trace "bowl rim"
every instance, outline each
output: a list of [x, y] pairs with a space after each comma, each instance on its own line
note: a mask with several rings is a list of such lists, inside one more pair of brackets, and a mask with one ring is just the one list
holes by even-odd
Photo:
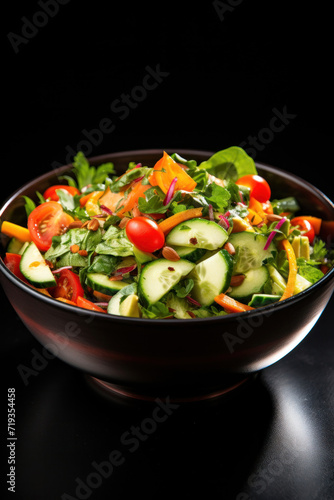
[[[278, 311], [298, 302], [318, 288], [323, 284], [329, 282], [334, 276], [334, 267], [319, 280], [301, 292], [280, 302], [275, 303], [252, 310], [224, 315], [205, 318], [198, 318], [180, 319], [136, 318], [114, 315], [102, 312], [87, 310], [80, 308], [80, 315], [91, 315], [103, 318], [109, 318], [107, 321], [126, 323], [142, 324], [148, 322], [148, 324], [166, 324], [166, 321], [176, 324], [188, 324], [208, 322], [219, 323], [231, 318], [233, 319], [251, 317], [258, 314], [269, 315], [273, 309]], [[156, 154], [161, 155], [161, 151], [175, 151], [182, 155], [206, 155], [209, 157], [215, 152], [203, 150], [172, 148], [156, 148], [154, 149], [144, 149], [128, 150], [103, 154], [87, 158], [91, 164], [98, 164], [104, 162], [112, 157], [116, 160], [130, 155], [130, 156], [150, 154]], [[14, 275], [5, 265], [2, 258], [0, 258], [0, 270], [13, 284], [19, 287], [22, 291], [26, 292], [50, 305], [68, 312], [78, 312], [78, 306], [71, 305], [47, 296], [32, 288]], [[310, 188], [334, 209], [334, 203], [329, 197], [311, 183], [294, 174], [264, 162], [256, 161], [255, 165], [268, 171], [274, 173], [278, 173], [284, 178], [291, 178], [298, 183]], [[48, 171], [25, 184], [21, 186], [10, 195], [3, 203], [0, 208], [0, 217], [10, 203], [19, 196], [21, 192], [32, 186], [37, 182], [41, 182], [49, 177], [51, 173], [58, 175], [69, 169], [73, 165], [70, 163]]]

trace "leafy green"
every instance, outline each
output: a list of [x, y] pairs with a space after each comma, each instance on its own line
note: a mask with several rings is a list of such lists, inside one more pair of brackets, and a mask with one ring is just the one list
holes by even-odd
[[[78, 245], [80, 249], [85, 250], [88, 252], [95, 250], [96, 245], [101, 241], [102, 237], [101, 229], [94, 231], [89, 231], [83, 228], [75, 228], [69, 230], [61, 236], [54, 236], [52, 239], [52, 244], [45, 254], [46, 259], [52, 262], [69, 252], [72, 245]], [[64, 265], [76, 265], [74, 264], [61, 264]]]
[[24, 205], [27, 217], [29, 217], [30, 213], [36, 208], [36, 204], [35, 203], [32, 199], [27, 196], [24, 196], [23, 194], [22, 199], [23, 197], [25, 201], [25, 205]]
[[145, 318], [155, 319], [153, 318], [161, 319], [172, 316], [171, 315], [171, 313], [167, 305], [160, 301], [157, 302], [148, 306], [147, 308], [141, 307], [142, 316]]
[[313, 248], [312, 259], [319, 262], [323, 262], [327, 255], [327, 250], [326, 245], [324, 241], [318, 238], [314, 240]]
[[253, 159], [241, 148], [237, 146], [233, 146], [213, 154], [208, 160], [202, 162], [199, 166], [199, 168], [207, 170], [209, 174], [211, 174], [220, 179], [230, 179], [234, 181], [245, 175], [252, 174], [257, 174], [256, 166]]
[[212, 205], [213, 209], [220, 211], [224, 211], [228, 206], [231, 195], [229, 191], [225, 188], [215, 183], [210, 183], [206, 188], [204, 192], [204, 196], [208, 203]]
[[60, 189], [56, 191], [59, 197], [59, 202], [62, 206], [63, 210], [70, 215], [75, 219], [79, 219], [82, 221], [86, 221], [90, 219], [89, 215], [87, 213], [86, 209], [80, 205], [80, 195], [72, 195], [68, 192]]
[[151, 168], [147, 167], [139, 167], [128, 171], [109, 185], [110, 190], [115, 193], [119, 192], [128, 184], [134, 180], [139, 178], [143, 176], [147, 178], [148, 174], [153, 170]]
[[100, 254], [117, 256], [121, 256], [123, 257], [133, 255], [133, 246], [126, 236], [125, 229], [120, 229], [114, 226], [110, 226], [102, 237], [102, 241], [97, 245], [95, 249], [96, 253]]
[[110, 162], [102, 164], [97, 167], [91, 166], [89, 162], [86, 158], [83, 152], [79, 151], [74, 158], [73, 163], [73, 167], [72, 171], [76, 178], [77, 186], [80, 191], [85, 187], [90, 184], [95, 184], [102, 183], [105, 181], [109, 174], [116, 174], [113, 164]]
[[78, 253], [73, 253], [70, 251], [68, 251], [62, 255], [59, 259], [57, 263], [57, 267], [60, 268], [66, 266], [81, 267], [83, 268], [87, 266], [87, 258], [88, 257], [82, 256]]
[[302, 258], [298, 258], [297, 260], [298, 272], [300, 275], [309, 281], [313, 284], [315, 283], [324, 276], [324, 273], [313, 264], [313, 263]]
[[222, 316], [228, 314], [223, 310], [221, 310], [216, 307], [212, 305], [213, 306], [201, 306], [203, 307], [197, 309], [193, 309], [192, 311], [195, 316], [199, 318], [204, 318], [216, 316]]
[[115, 256], [111, 255], [96, 255], [87, 270], [87, 272], [91, 273], [101, 273], [109, 275], [114, 271], [119, 261], [119, 258]]
[[193, 279], [189, 278], [182, 280], [173, 287], [173, 288], [178, 298], [183, 298], [187, 297], [190, 293], [194, 285], [194, 283]]

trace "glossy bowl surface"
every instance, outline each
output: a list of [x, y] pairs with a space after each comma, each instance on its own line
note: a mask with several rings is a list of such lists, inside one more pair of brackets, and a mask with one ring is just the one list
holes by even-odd
[[[276, 362], [296, 347], [314, 326], [331, 296], [334, 282], [334, 268], [317, 283], [298, 295], [283, 302], [245, 313], [202, 319], [180, 320], [151, 320], [120, 317], [88, 311], [50, 299], [26, 285], [14, 276], [0, 259], [0, 280], [8, 299], [25, 325], [40, 343], [65, 362], [98, 380], [100, 384], [120, 393], [144, 399], [150, 399], [163, 396], [183, 400], [201, 399], [221, 394], [246, 380], [248, 374], [255, 373]], [[272, 187], [272, 199], [296, 195], [303, 213], [309, 213], [330, 220], [334, 220], [334, 205], [323, 193], [307, 182], [294, 175], [268, 165], [257, 163], [258, 172], [266, 178]], [[51, 185], [58, 182], [58, 177], [71, 169], [70, 164], [40, 176], [15, 192], [3, 205], [0, 212], [1, 221], [8, 220], [21, 224], [26, 224], [23, 195], [35, 198], [35, 190], [42, 192]], [[151, 167], [162, 155], [162, 150], [139, 150], [110, 154], [89, 159], [92, 165], [97, 165], [112, 160], [119, 174], [123, 172], [131, 160]], [[195, 159], [199, 162], [210, 157], [212, 153], [207, 151], [177, 150], [183, 157]], [[4, 256], [8, 238], [1, 234], [1, 255]]]

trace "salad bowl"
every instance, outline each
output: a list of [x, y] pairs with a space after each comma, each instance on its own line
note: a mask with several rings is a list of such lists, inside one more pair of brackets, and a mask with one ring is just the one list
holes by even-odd
[[[88, 375], [96, 386], [111, 393], [143, 400], [154, 400], [159, 397], [167, 397], [174, 401], [194, 401], [217, 397], [241, 386], [254, 374], [277, 362], [297, 346], [311, 330], [324, 310], [333, 292], [334, 280], [334, 267], [317, 282], [298, 294], [283, 301], [245, 312], [205, 318], [179, 319], [148, 319], [110, 315], [83, 309], [52, 299], [26, 284], [11, 273], [3, 262], [9, 238], [1, 233], [0, 281], [8, 300], [29, 331], [46, 349], [66, 363]], [[311, 184], [292, 174], [272, 166], [256, 162], [257, 172], [271, 184], [273, 198], [297, 197], [302, 211], [327, 220], [334, 220], [334, 205], [324, 194]], [[22, 225], [26, 224], [23, 195], [34, 199], [36, 191], [43, 192], [58, 181], [59, 177], [70, 172], [72, 165], [68, 164], [49, 172], [33, 180], [19, 189], [9, 197], [0, 210], [1, 222], [10, 221]], [[160, 149], [121, 152], [90, 158], [91, 166], [111, 161], [119, 174], [125, 171], [132, 160], [152, 167], [162, 155]], [[203, 161], [213, 154], [207, 151], [179, 150], [182, 157]]]

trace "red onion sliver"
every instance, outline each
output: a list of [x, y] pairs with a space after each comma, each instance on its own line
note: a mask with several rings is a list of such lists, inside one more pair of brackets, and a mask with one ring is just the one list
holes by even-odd
[[139, 168], [143, 166], [141, 165], [143, 164], [139, 163], [133, 168]]
[[177, 182], [177, 177], [175, 177], [172, 181], [170, 185], [166, 194], [166, 196], [163, 202], [164, 207], [165, 206], [168, 205], [168, 204], [171, 200], [173, 196], [175, 188], [175, 186]]
[[188, 296], [190, 295], [186, 296], [186, 298], [188, 301], [189, 302], [199, 307], [201, 307], [201, 304], [190, 296]]
[[220, 220], [224, 222], [224, 226], [226, 226], [225, 229], [229, 229], [230, 225], [230, 224], [227, 218], [223, 215], [219, 215], [219, 218], [222, 219]]
[[114, 215], [112, 211], [107, 207], [104, 205], [100, 205], [101, 210], [105, 212], [110, 215]]
[[145, 176], [144, 175], [137, 178], [132, 181], [134, 183], [136, 183], [142, 180]]
[[213, 221], [214, 219], [213, 208], [211, 204], [210, 203], [208, 207], [209, 211], [209, 217], [210, 221]]
[[68, 269], [72, 269], [73, 266], [65, 266], [54, 270], [52, 270], [52, 273], [55, 274], [59, 273], [64, 270]]
[[135, 263], [134, 265], [122, 268], [120, 268], [115, 271], [115, 275], [122, 275], [128, 273], [132, 271], [137, 267]]
[[269, 235], [267, 239], [266, 243], [264, 247], [264, 250], [267, 250], [271, 242], [276, 234], [276, 230], [278, 230], [283, 224], [287, 219], [285, 217], [281, 217], [283, 218], [276, 224], [275, 229]]
[[96, 302], [94, 303], [96, 306], [103, 307], [107, 307], [109, 303], [107, 302]]

